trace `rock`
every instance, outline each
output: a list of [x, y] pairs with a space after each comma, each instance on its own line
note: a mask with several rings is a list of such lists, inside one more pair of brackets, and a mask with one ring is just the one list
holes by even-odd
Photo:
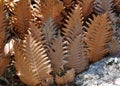
[[84, 75], [84, 78], [89, 80], [93, 79], [94, 76], [90, 75], [91, 74], [88, 74]]
[[77, 85], [78, 86], [120, 86], [120, 58], [118, 57], [108, 57], [106, 58], [105, 58], [97, 62], [90, 65], [88, 70], [87, 70], [81, 74], [80, 74], [76, 77], [75, 82]]

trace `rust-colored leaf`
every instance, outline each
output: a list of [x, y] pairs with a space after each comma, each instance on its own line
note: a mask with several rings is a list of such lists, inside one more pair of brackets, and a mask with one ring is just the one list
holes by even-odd
[[49, 17], [51, 18], [48, 18], [47, 20], [42, 27], [43, 30], [45, 34], [46, 42], [47, 40], [47, 45], [52, 42], [52, 41], [55, 37], [56, 32], [57, 28], [53, 19], [54, 18]]
[[80, 35], [78, 36], [72, 40], [69, 40], [69, 43], [67, 47], [69, 48], [67, 48], [68, 54], [66, 60], [69, 62], [66, 64], [65, 65], [66, 68], [69, 69], [74, 68], [76, 73], [79, 73], [86, 69], [88, 66], [88, 59], [85, 51], [85, 47], [84, 49], [85, 45], [83, 41], [83, 37], [84, 36]]
[[43, 46], [46, 47], [46, 46], [47, 42], [46, 44], [47, 41], [45, 37], [45, 34], [43, 29], [41, 28], [39, 28], [39, 26], [33, 22], [30, 22], [30, 29], [29, 29], [31, 33], [32, 33], [35, 38], [42, 42]]
[[47, 20], [50, 16], [51, 17], [54, 19], [58, 16], [59, 16], [63, 8], [63, 5], [61, 1], [57, 0], [44, 0], [46, 1], [42, 1], [38, 2], [37, 6], [38, 5], [37, 7], [39, 8], [37, 8], [40, 14], [41, 13], [43, 16], [43, 20]]
[[88, 16], [93, 12], [94, 7], [95, 3], [94, 5], [94, 0], [81, 0], [80, 5], [81, 5], [84, 18], [84, 20], [87, 20]]
[[[48, 86], [46, 85], [49, 84], [49, 80], [52, 80], [52, 76], [50, 74], [51, 70], [52, 71], [50, 63], [50, 61], [47, 55], [46, 50], [43, 45], [41, 41], [36, 37], [34, 33], [29, 33], [29, 34], [25, 36], [24, 40], [20, 43], [16, 43], [15, 46], [15, 64], [18, 75], [23, 82], [30, 86], [34, 86], [39, 84], [44, 85], [42, 84], [47, 84], [44, 86]], [[31, 29], [33, 29], [32, 27]]]
[[51, 45], [51, 46], [50, 50], [49, 55], [52, 65], [54, 72], [54, 73], [58, 73], [64, 71], [64, 65], [66, 64], [65, 57], [64, 43], [65, 44], [63, 41], [63, 38], [59, 35], [58, 37], [54, 39]]
[[30, 18], [31, 20], [32, 18], [32, 14], [30, 10], [30, 5], [29, 0], [19, 0], [19, 1], [15, 7], [14, 11], [13, 12], [14, 14], [13, 19], [13, 21], [14, 19], [13, 24], [15, 28], [15, 32], [19, 38], [23, 39], [25, 34], [26, 34], [29, 27]]
[[71, 8], [74, 3], [74, 1], [72, 0], [63, 0], [63, 2], [64, 6], [68, 8], [69, 8], [70, 6]]
[[74, 37], [75, 37], [81, 33], [82, 31], [83, 17], [82, 13], [82, 9], [78, 4], [72, 12], [71, 15], [70, 15], [68, 20], [66, 20], [67, 24], [65, 24], [66, 28], [63, 28], [63, 34], [67, 37], [72, 38], [70, 39], [74, 39]]
[[104, 55], [108, 53], [108, 49], [106, 49], [106, 47], [107, 43], [111, 40], [112, 36], [112, 32], [113, 34], [111, 27], [111, 22], [109, 21], [107, 13], [104, 13], [106, 14], [95, 16], [93, 16], [93, 19], [95, 20], [91, 20], [91, 25], [89, 22], [88, 24], [89, 28], [87, 28], [87, 32], [85, 33], [86, 35], [86, 41], [85, 39], [88, 48], [87, 49], [88, 59], [89, 57], [90, 62], [94, 62], [100, 60], [102, 58], [103, 58]]

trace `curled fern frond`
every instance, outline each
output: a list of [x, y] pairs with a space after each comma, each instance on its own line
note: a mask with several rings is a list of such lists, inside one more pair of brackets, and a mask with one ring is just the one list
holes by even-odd
[[105, 14], [96, 16], [93, 16], [93, 20], [89, 20], [92, 22], [90, 23], [88, 23], [89, 28], [87, 28], [87, 32], [85, 34], [86, 36], [85, 41], [87, 45], [87, 51], [88, 57], [90, 61], [90, 62], [94, 62], [100, 60], [102, 57], [103, 59], [103, 56], [107, 54], [109, 50], [106, 48], [107, 43], [111, 40], [112, 36], [112, 32], [113, 34], [111, 27], [110, 23], [111, 25], [111, 23], [109, 19], [108, 20], [108, 15], [106, 12]]
[[19, 1], [15, 7], [14, 11], [12, 12], [14, 13], [13, 18], [13, 24], [15, 28], [15, 30], [14, 30], [18, 37], [22, 39], [23, 39], [25, 34], [26, 34], [29, 27], [30, 18], [31, 20], [32, 18], [32, 14], [30, 10], [30, 5], [29, 0], [19, 0]]

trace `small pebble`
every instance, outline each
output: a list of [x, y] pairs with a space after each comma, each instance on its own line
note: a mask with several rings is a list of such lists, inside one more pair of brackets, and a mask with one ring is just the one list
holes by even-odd
[[85, 76], [84, 74], [84, 78], [89, 80], [93, 79], [94, 76], [90, 74], [86, 74]]

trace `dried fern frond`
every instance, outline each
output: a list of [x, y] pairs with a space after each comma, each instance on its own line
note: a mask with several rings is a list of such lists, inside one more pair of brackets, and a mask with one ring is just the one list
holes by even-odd
[[110, 13], [112, 13], [112, 11], [113, 4], [112, 0], [94, 0], [96, 1], [95, 12], [98, 14], [103, 14], [107, 12]]
[[120, 12], [120, 0], [113, 0], [115, 6], [118, 12]]
[[53, 69], [54, 73], [57, 73], [65, 71], [64, 70], [64, 65], [66, 64], [65, 57], [66, 59], [65, 55], [66, 51], [64, 50], [64, 46], [65, 42], [64, 44], [63, 39], [59, 34], [58, 37], [54, 39], [51, 45], [51, 47], [49, 51], [49, 55]]
[[19, 38], [23, 39], [25, 34], [26, 34], [29, 27], [30, 18], [31, 20], [32, 18], [32, 14], [30, 10], [30, 4], [29, 0], [19, 0], [19, 1], [15, 7], [13, 13], [14, 13], [13, 18], [13, 24], [15, 28], [15, 32]]
[[111, 40], [112, 36], [112, 32], [113, 34], [111, 27], [110, 23], [111, 25], [111, 23], [109, 19], [108, 20], [108, 15], [106, 12], [105, 14], [96, 16], [93, 16], [93, 19], [95, 20], [91, 20], [91, 25], [89, 22], [88, 24], [89, 28], [87, 28], [87, 32], [85, 33], [86, 35], [85, 41], [87, 45], [88, 48], [87, 49], [88, 59], [89, 57], [90, 62], [94, 62], [100, 60], [102, 58], [103, 58], [104, 55], [108, 53], [108, 49], [106, 47], [107, 43]]
[[48, 80], [52, 79], [51, 75], [49, 74], [52, 70], [51, 68], [50, 61], [47, 56], [46, 49], [45, 50], [42, 44], [40, 40], [39, 42], [39, 39], [35, 38], [34, 35], [33, 36], [31, 32], [30, 34], [26, 35], [25, 39], [21, 42], [23, 43], [15, 44], [15, 61], [16, 59], [15, 63], [16, 69], [18, 73], [18, 75], [23, 82], [30, 86], [34, 86], [39, 84], [43, 85], [44, 84], [48, 82], [46, 81], [50, 82]]
[[113, 8], [114, 4], [113, 6], [113, 0], [95, 0], [96, 2], [95, 11], [94, 9], [95, 13], [99, 14], [103, 14], [107, 12], [111, 21], [114, 21], [112, 22], [116, 21], [114, 17], [115, 17], [115, 14], [113, 12]]
[[67, 8], [69, 8], [73, 6], [75, 2], [76, 1], [70, 0], [61, 0], [63, 1], [63, 5]]
[[37, 40], [38, 38], [40, 42], [41, 41], [44, 46], [46, 47], [46, 41], [47, 43], [45, 36], [45, 34], [42, 28], [39, 28], [39, 26], [33, 22], [30, 22], [30, 30], [29, 28], [30, 31]]
[[6, 18], [6, 13], [5, 8], [3, 3], [1, 1], [0, 6], [0, 59], [2, 54], [3, 54], [3, 51], [5, 43], [4, 40], [5, 42], [6, 32], [7, 25]]
[[61, 16], [58, 17], [59, 21], [61, 18], [61, 20], [58, 25], [60, 26], [60, 29], [64, 27], [65, 25], [64, 24], [66, 23], [66, 19], [68, 19], [68, 14], [69, 16], [72, 12], [72, 11], [77, 3], [78, 3], [77, 0], [61, 0], [63, 3], [64, 8], [61, 13]]
[[59, 16], [61, 12], [63, 9], [63, 3], [58, 0], [47, 0], [43, 1], [38, 2], [37, 6], [38, 4], [38, 8], [39, 14], [40, 12], [43, 16], [43, 20], [47, 20], [50, 16], [51, 17], [54, 19]]
[[84, 19], [85, 20], [87, 20], [88, 16], [93, 12], [95, 2], [94, 4], [94, 0], [81, 0], [80, 4], [82, 8]]
[[57, 75], [56, 76], [55, 80], [58, 86], [60, 86], [68, 83], [73, 81], [75, 77], [75, 70], [73, 69], [69, 70], [65, 73], [66, 74], [61, 77]]
[[69, 40], [70, 43], [69, 43], [67, 47], [69, 48], [67, 48], [68, 54], [66, 60], [69, 62], [64, 66], [68, 69], [74, 68], [77, 74], [78, 73], [79, 73], [86, 69], [88, 65], [88, 59], [86, 55], [85, 48], [84, 49], [85, 45], [82, 38], [84, 37], [81, 35], [77, 36], [75, 36], [77, 37], [73, 39], [75, 40]]
[[39, 83], [38, 80], [36, 80], [33, 72], [31, 72], [32, 70], [30, 66], [28, 65], [30, 64], [26, 57], [23, 55], [23, 52], [21, 48], [22, 48], [22, 45], [21, 45], [17, 43], [16, 42], [14, 46], [15, 56], [15, 65], [17, 72], [17, 74], [22, 81], [28, 85], [36, 85], [36, 82], [38, 84]]
[[47, 43], [47, 45], [52, 42], [52, 41], [55, 37], [56, 32], [57, 28], [53, 19], [54, 18], [49, 17], [51, 18], [48, 18], [42, 27], [42, 28], [44, 32]]
[[78, 5], [77, 5], [70, 15], [68, 20], [66, 20], [67, 24], [65, 24], [66, 28], [63, 28], [63, 35], [72, 39], [73, 39], [82, 32], [83, 16], [82, 13], [82, 8]]

